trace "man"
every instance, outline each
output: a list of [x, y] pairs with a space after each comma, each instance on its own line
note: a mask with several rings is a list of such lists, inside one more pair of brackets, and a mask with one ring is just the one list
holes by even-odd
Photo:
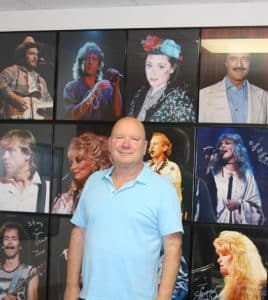
[[50, 182], [41, 179], [38, 173], [34, 155], [34, 149], [36, 145], [35, 139], [31, 132], [27, 130], [11, 130], [4, 135], [0, 141], [0, 145], [2, 152], [2, 161], [5, 172], [5, 176], [0, 179], [0, 210], [35, 212], [41, 212], [48, 211], [49, 197], [49, 190]]
[[104, 54], [98, 45], [93, 42], [87, 42], [79, 49], [73, 68], [73, 81], [68, 82], [64, 88], [64, 107], [68, 117], [71, 119], [80, 120], [113, 120], [121, 116], [122, 112], [122, 107], [119, 80], [121, 75], [116, 69], [107, 69], [111, 77], [112, 86], [109, 81], [103, 79]]
[[[71, 234], [68, 262], [67, 277], [67, 286], [64, 300], [73, 300], [79, 297], [79, 286], [80, 268], [83, 260], [82, 275], [83, 288], [80, 294], [81, 299], [90, 300], [126, 300], [170, 300], [178, 270], [181, 253], [181, 237], [182, 229], [180, 208], [175, 189], [168, 180], [152, 171], [143, 163], [143, 158], [146, 152], [147, 143], [143, 125], [136, 119], [127, 117], [121, 119], [114, 125], [109, 142], [109, 148], [114, 166], [112, 168], [94, 173], [87, 182], [72, 220], [75, 226]], [[163, 244], [165, 253], [162, 278], [157, 292], [157, 270], [159, 265], [160, 251]]]
[[182, 178], [180, 169], [178, 165], [174, 162], [168, 160], [172, 152], [172, 144], [169, 139], [166, 135], [160, 132], [154, 132], [150, 141], [149, 146], [148, 152], [151, 156], [151, 160], [147, 161], [148, 166], [154, 171], [161, 175], [166, 176], [174, 185], [177, 191], [178, 197], [181, 202], [182, 200], [182, 188], [181, 186], [182, 182]]
[[0, 267], [0, 300], [38, 300], [38, 292], [39, 276], [36, 268], [26, 264], [22, 263], [20, 253], [22, 249], [21, 244], [22, 234], [22, 230], [18, 223], [4, 223], [1, 227], [0, 231], [1, 235], [1, 241], [3, 258]]
[[51, 119], [52, 113], [53, 101], [48, 91], [45, 80], [36, 72], [38, 65], [40, 44], [36, 43], [32, 36], [27, 36], [21, 44], [16, 48], [15, 55], [17, 63], [4, 69], [0, 74], [0, 94], [2, 99], [1, 110], [2, 118], [9, 119], [45, 119], [43, 118]]
[[[152, 159], [146, 162], [149, 167], [154, 171], [163, 176], [169, 179], [173, 184], [176, 189], [179, 201], [182, 202], [182, 190], [181, 186], [182, 180], [181, 172], [179, 166], [174, 162], [168, 160], [172, 152], [172, 144], [169, 139], [164, 133], [158, 132], [153, 132], [149, 145], [148, 153], [149, 153]], [[175, 287], [172, 294], [172, 299], [181, 300], [186, 299], [188, 292], [188, 267], [185, 258], [181, 255], [180, 268], [176, 280]], [[163, 252], [161, 255], [160, 261], [162, 261]], [[160, 270], [163, 268], [161, 263]], [[160, 273], [161, 276], [161, 270]]]
[[200, 90], [199, 105], [199, 122], [230, 123], [245, 123], [268, 124], [268, 92], [252, 84], [250, 84], [247, 78], [250, 68], [250, 55], [247, 53], [229, 53], [226, 58], [225, 65], [226, 71], [226, 75], [223, 80], [213, 85], [207, 87]]

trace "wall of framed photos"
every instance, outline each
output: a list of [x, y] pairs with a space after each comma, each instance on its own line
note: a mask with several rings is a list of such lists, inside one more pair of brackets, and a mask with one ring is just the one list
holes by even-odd
[[[67, 15], [55, 20], [54, 28], [50, 28], [47, 20], [49, 12], [40, 12], [40, 18], [34, 28], [26, 16], [31, 16], [31, 12], [26, 12], [21, 29], [10, 22], [3, 23], [7, 15], [2, 15], [3, 31], [0, 35], [2, 46], [0, 60], [0, 71], [14, 64], [14, 52], [27, 36], [31, 36], [37, 42], [41, 44], [37, 71], [45, 80], [49, 93], [53, 99], [53, 115], [49, 120], [41, 119], [12, 119], [2, 113], [0, 133], [1, 137], [13, 130], [29, 130], [35, 138], [37, 146], [35, 150], [38, 172], [42, 180], [46, 179], [46, 194], [43, 207], [33, 211], [22, 206], [16, 210], [5, 201], [5, 193], [0, 193], [0, 225], [10, 222], [19, 223], [26, 233], [22, 244], [25, 263], [35, 266], [39, 270], [40, 278], [38, 291], [40, 299], [61, 300], [65, 286], [66, 254], [71, 227], [70, 220], [71, 214], [64, 211], [52, 210], [59, 195], [70, 192], [73, 175], [68, 162], [68, 147], [72, 139], [86, 132], [90, 132], [100, 136], [109, 136], [115, 117], [111, 115], [103, 115], [94, 119], [75, 120], [67, 113], [66, 90], [67, 84], [73, 81], [73, 66], [79, 50], [88, 41], [96, 43], [104, 54], [103, 79], [109, 80], [109, 67], [119, 71], [121, 75], [120, 84], [123, 106], [122, 116], [128, 115], [136, 93], [143, 85], [146, 79], [144, 67], [145, 53], [142, 42], [150, 35], [175, 41], [181, 48], [179, 67], [180, 72], [177, 83], [190, 100], [194, 120], [170, 120], [168, 115], [165, 120], [155, 121], [148, 120], [144, 122], [149, 140], [154, 132], [164, 133], [170, 140], [173, 146], [169, 159], [179, 166], [182, 179], [182, 205], [185, 230], [183, 248], [187, 295], [182, 299], [209, 299], [219, 294], [223, 286], [223, 277], [219, 270], [213, 242], [222, 231], [229, 230], [243, 233], [255, 244], [261, 256], [264, 267], [268, 264], [268, 244], [267, 227], [268, 211], [267, 196], [268, 134], [267, 121], [255, 121], [235, 124], [230, 121], [217, 122], [207, 119], [200, 121], [200, 90], [221, 81], [225, 75], [226, 48], [214, 53], [203, 41], [208, 40], [228, 39], [236, 43], [238, 39], [248, 40], [252, 43], [257, 38], [262, 39], [262, 47], [267, 45], [268, 27], [245, 27], [249, 21], [245, 16], [249, 10], [259, 12], [255, 25], [265, 25], [262, 7], [267, 4], [257, 5], [242, 4], [232, 6], [232, 11], [240, 9], [239, 20], [228, 13], [231, 7], [227, 5], [209, 6], [212, 12], [221, 8], [224, 15], [207, 18], [207, 5], [200, 6], [198, 13], [191, 8], [191, 16], [187, 18], [181, 13], [181, 20], [172, 25], [172, 20], [177, 18], [178, 10], [172, 11], [171, 7], [163, 7], [172, 16], [167, 20], [159, 17], [160, 10], [153, 8], [156, 13], [149, 22], [146, 18], [148, 8], [135, 11], [134, 18], [128, 15], [128, 26], [123, 25], [124, 19], [112, 18], [113, 13], [98, 9], [93, 11], [110, 17], [100, 19], [90, 10], [95, 25], [93, 30], [87, 30], [90, 26], [82, 21], [76, 27], [77, 17], [70, 26], [64, 19], [78, 12], [67, 11]], [[213, 203], [208, 202], [210, 186], [203, 178], [208, 166], [208, 155], [218, 155], [218, 140], [223, 135], [240, 136], [253, 174], [248, 181], [255, 192], [254, 204], [259, 205], [263, 213], [255, 215], [254, 221], [244, 218], [241, 224], [230, 224], [239, 222], [218, 220], [213, 211]], [[268, 47], [259, 51], [256, 44], [255, 52], [250, 49], [250, 65], [247, 79], [261, 90], [268, 91], [267, 60]], [[223, 24], [235, 26], [244, 25], [244, 27], [221, 27], [209, 28], [204, 26], [219, 26], [221, 16], [229, 19]], [[6, 165], [2, 159], [0, 166], [1, 178], [5, 179]], [[141, 13], [141, 20], [137, 29], [137, 13]], [[189, 12], [189, 6], [180, 8], [180, 11]], [[174, 299], [179, 299], [178, 291], [174, 290]], [[10, 16], [15, 17], [18, 12], [11, 12]], [[55, 10], [51, 13], [56, 16], [60, 12]], [[145, 157], [146, 161], [150, 159], [149, 153]], [[130, 12], [126, 9], [122, 8], [123, 12]], [[111, 9], [118, 14], [118, 9]], [[266, 109], [265, 103], [261, 111]]]

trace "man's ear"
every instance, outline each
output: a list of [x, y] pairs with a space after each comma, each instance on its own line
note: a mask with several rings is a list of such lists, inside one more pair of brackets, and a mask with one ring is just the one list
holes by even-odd
[[147, 152], [148, 142], [146, 139], [144, 142], [144, 156]]
[[31, 157], [31, 154], [25, 154], [25, 157], [26, 161], [29, 161]]
[[111, 145], [111, 139], [112, 139], [110, 135], [108, 138], [108, 150], [110, 153]]
[[163, 146], [163, 150], [164, 154], [168, 149], [168, 146], [166, 145]]

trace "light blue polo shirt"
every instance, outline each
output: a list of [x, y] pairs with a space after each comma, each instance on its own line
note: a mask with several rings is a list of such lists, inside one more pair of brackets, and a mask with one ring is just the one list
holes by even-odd
[[87, 181], [83, 191], [78, 205], [71, 221], [77, 226], [86, 228], [84, 253], [82, 269], [83, 288], [79, 297], [89, 300], [154, 300], [157, 292], [157, 271], [159, 263], [160, 250], [162, 246], [162, 236], [176, 232], [183, 232], [180, 206], [175, 188], [167, 179], [144, 166], [138, 177], [117, 190], [114, 188], [111, 178], [112, 168], [94, 173]]

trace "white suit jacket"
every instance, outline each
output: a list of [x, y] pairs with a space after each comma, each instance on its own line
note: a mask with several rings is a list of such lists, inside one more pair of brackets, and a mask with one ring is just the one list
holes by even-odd
[[[226, 90], [225, 82], [223, 80], [213, 85], [207, 87], [200, 90], [199, 97], [199, 122], [222, 123], [232, 123], [232, 119], [228, 100]], [[248, 112], [247, 123], [260, 124], [268, 124], [268, 92], [254, 85], [248, 83]]]

